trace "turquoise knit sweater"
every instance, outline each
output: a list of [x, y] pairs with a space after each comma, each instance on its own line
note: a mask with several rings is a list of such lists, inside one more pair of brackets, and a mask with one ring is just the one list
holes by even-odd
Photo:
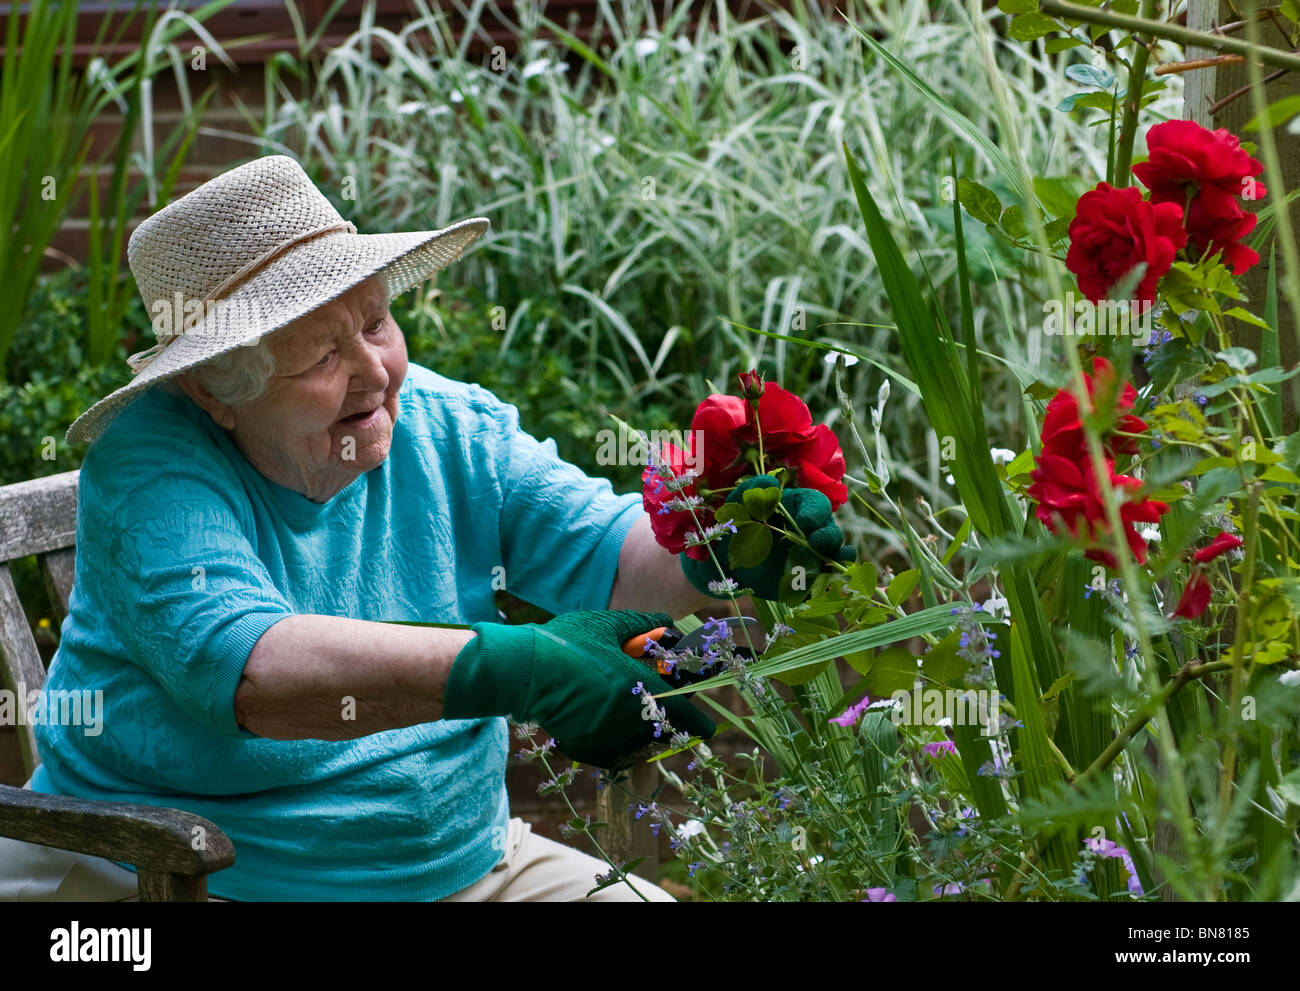
[[31, 783], [35, 791], [180, 808], [208, 818], [229, 835], [236, 849], [235, 866], [210, 876], [210, 893], [235, 900], [433, 900], [477, 882], [498, 861], [509, 813], [504, 777], [509, 735], [503, 718], [432, 722], [340, 742], [262, 739], [236, 726], [235, 691], [251, 649], [264, 631], [289, 614], [319, 614], [365, 620], [413, 620], [467, 624], [496, 618], [492, 581], [552, 612], [607, 606], [623, 539], [642, 509], [639, 494], [615, 495], [611, 487], [559, 459], [553, 440], [539, 442], [519, 429], [517, 411], [483, 389], [410, 364], [389, 455], [323, 505], [265, 478], [247, 462], [225, 433], [187, 399], [151, 389], [129, 406], [88, 451], [80, 476], [75, 584], [47, 688], [103, 691], [103, 726], [96, 736], [77, 726], [37, 726], [41, 765]]

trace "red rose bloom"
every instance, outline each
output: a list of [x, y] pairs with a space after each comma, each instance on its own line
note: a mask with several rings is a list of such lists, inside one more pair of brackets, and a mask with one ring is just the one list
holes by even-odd
[[[1042, 430], [1042, 448], [1026, 494], [1038, 503], [1036, 515], [1052, 533], [1066, 532], [1078, 539], [1103, 546], [1089, 547], [1085, 556], [1113, 568], [1118, 566], [1113, 554], [1103, 545], [1109, 531], [1100, 485], [1084, 440], [1077, 398], [1069, 389], [1059, 391], [1048, 404]], [[1106, 470], [1112, 487], [1119, 489], [1123, 498], [1118, 510], [1125, 538], [1139, 565], [1146, 562], [1146, 544], [1133, 526], [1137, 523], [1158, 523], [1161, 515], [1170, 508], [1163, 502], [1132, 498], [1143, 484], [1136, 478], [1114, 474], [1114, 461], [1119, 455], [1137, 453], [1137, 436], [1117, 436], [1115, 431], [1136, 435], [1146, 431], [1146, 422], [1131, 414], [1119, 415], [1111, 431], [1101, 438]], [[1092, 376], [1084, 375], [1087, 391], [1095, 405], [1113, 404], [1118, 412], [1131, 409], [1137, 392], [1128, 382], [1119, 390], [1111, 364], [1103, 358], [1095, 357]]]
[[[1146, 421], [1125, 411], [1130, 410], [1138, 394], [1131, 383], [1125, 383], [1122, 390], [1117, 390], [1113, 367], [1107, 359], [1097, 355], [1094, 359], [1092, 376], [1083, 373], [1087, 392], [1094, 405], [1113, 406], [1119, 415], [1113, 425], [1113, 432], [1103, 439], [1103, 447], [1110, 457], [1137, 454], [1137, 436], [1147, 429]], [[1077, 399], [1071, 389], [1059, 390], [1048, 404], [1041, 433], [1043, 451], [1080, 462], [1088, 457]]]
[[1177, 617], [1192, 619], [1199, 617], [1207, 609], [1211, 599], [1212, 587], [1205, 575], [1199, 570], [1194, 570], [1191, 575], [1173, 615]]
[[1076, 275], [1081, 292], [1094, 303], [1107, 299], [1112, 288], [1139, 263], [1146, 262], [1147, 268], [1133, 295], [1143, 304], [1143, 312], [1154, 300], [1157, 281], [1169, 270], [1177, 252], [1187, 243], [1187, 233], [1183, 226], [1182, 205], [1171, 203], [1148, 204], [1136, 188], [1117, 189], [1103, 182], [1079, 198], [1076, 215], [1069, 227], [1070, 246], [1065, 266]]
[[1251, 199], [1262, 198], [1268, 190], [1253, 179], [1263, 171], [1263, 165], [1243, 150], [1237, 138], [1225, 129], [1211, 131], [1191, 121], [1172, 120], [1151, 128], [1147, 134], [1149, 161], [1131, 167], [1134, 174], [1150, 191], [1152, 204], [1175, 204], [1185, 209], [1190, 251], [1198, 257], [1205, 253], [1222, 255], [1222, 261], [1239, 275], [1260, 260], [1258, 254], [1238, 242], [1255, 228], [1257, 217], [1241, 208], [1242, 195], [1248, 193]]
[[1238, 536], [1221, 531], [1206, 548], [1196, 551], [1193, 556], [1195, 562], [1199, 564], [1207, 563], [1227, 552], [1243, 545], [1243, 541]]
[[[696, 496], [697, 478], [691, 477], [687, 484], [677, 490], [662, 477], [659, 471], [652, 465], [643, 472], [643, 507], [649, 515], [656, 541], [672, 553], [685, 553], [696, 560], [706, 560], [708, 556], [707, 548], [701, 544], [687, 548], [684, 541], [688, 533], [712, 525], [714, 520], [711, 508], [701, 505], [692, 512], [684, 509], [670, 509], [668, 504], [676, 500]], [[665, 443], [659, 455], [675, 479], [686, 479], [689, 475], [686, 453], [674, 445]], [[692, 456], [691, 463], [699, 465]]]
[[794, 470], [796, 486], [816, 489], [826, 495], [836, 510], [848, 500], [847, 487], [841, 482], [845, 469], [844, 455], [833, 432], [824, 425], [814, 425], [808, 407], [794, 394], [768, 381], [759, 399], [750, 401], [734, 396], [712, 394], [699, 405], [691, 426], [701, 446], [706, 489], [730, 489], [744, 476], [758, 473], [750, 457], [757, 457], [759, 429], [762, 433], [762, 448], [767, 470], [785, 466]]

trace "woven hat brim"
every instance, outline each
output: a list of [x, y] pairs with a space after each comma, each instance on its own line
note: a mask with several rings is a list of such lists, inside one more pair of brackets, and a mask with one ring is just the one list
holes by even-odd
[[[127, 384], [91, 406], [70, 427], [65, 437], [69, 444], [90, 443], [134, 399], [147, 388], [283, 328], [342, 295], [377, 274], [383, 277], [391, 300], [455, 261], [490, 228], [490, 221], [481, 217], [467, 219], [438, 231], [362, 235], [343, 232], [318, 237], [268, 264], [220, 301], [225, 313], [253, 312], [257, 318], [237, 328], [238, 333], [218, 335], [213, 327], [221, 321], [206, 317], [165, 348]], [[326, 282], [310, 277], [328, 263], [330, 276]], [[268, 297], [268, 290], [293, 286], [293, 291]]]

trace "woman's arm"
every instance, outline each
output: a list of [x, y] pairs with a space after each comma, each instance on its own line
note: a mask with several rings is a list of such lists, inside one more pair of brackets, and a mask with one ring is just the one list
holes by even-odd
[[261, 737], [284, 740], [295, 739], [346, 740], [442, 718], [445, 685], [450, 668], [460, 650], [475, 634], [470, 631], [388, 624], [320, 615], [293, 615], [274, 624], [261, 635], [250, 654], [235, 695], [235, 715], [238, 726]]
[[[706, 608], [715, 616], [732, 615], [730, 600], [710, 597], [699, 592], [686, 577], [676, 556], [656, 542], [648, 515], [644, 514], [636, 519], [621, 547], [618, 570], [612, 589], [608, 608], [666, 612], [677, 618]], [[752, 598], [746, 594], [738, 600], [741, 614], [755, 615]]]

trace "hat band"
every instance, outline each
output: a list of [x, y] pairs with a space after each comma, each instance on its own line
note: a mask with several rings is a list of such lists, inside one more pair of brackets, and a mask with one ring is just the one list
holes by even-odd
[[[294, 236], [255, 259], [225, 279], [207, 296], [205, 301], [214, 302], [257, 271], [290, 249], [304, 242], [329, 233], [346, 230], [353, 234], [357, 233], [355, 225], [349, 221], [338, 221]], [[165, 336], [160, 335], [158, 342], [143, 351], [131, 355], [126, 359], [134, 375], [138, 375], [168, 346], [203, 320], [206, 315], [206, 307], [198, 307], [194, 313], [184, 318], [181, 330]]]

